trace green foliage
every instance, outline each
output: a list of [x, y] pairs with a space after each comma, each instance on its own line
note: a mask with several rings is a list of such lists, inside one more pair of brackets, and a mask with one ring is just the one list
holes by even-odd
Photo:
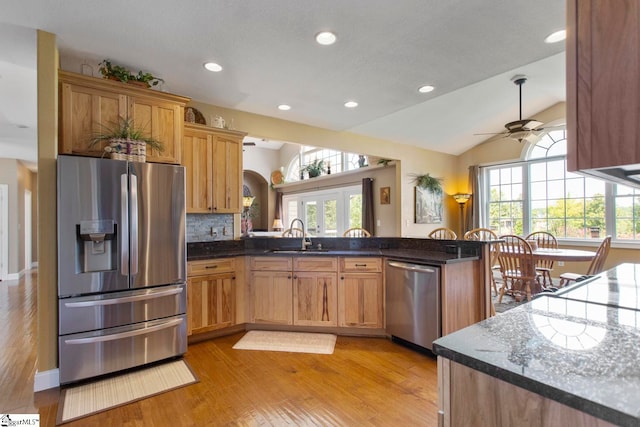
[[101, 124], [102, 129], [99, 133], [93, 136], [89, 143], [89, 147], [114, 139], [126, 139], [140, 141], [144, 141], [147, 145], [160, 151], [163, 151], [162, 144], [156, 139], [144, 136], [143, 130], [134, 126], [133, 119], [120, 117], [119, 115], [117, 123], [110, 122], [110, 125]]
[[144, 73], [140, 71], [136, 74], [131, 73], [129, 70], [122, 66], [112, 64], [110, 60], [104, 60], [99, 63], [99, 72], [102, 74], [104, 78], [111, 78], [123, 82], [136, 81], [145, 83], [150, 86], [156, 86], [159, 82], [163, 82], [164, 80], [156, 77], [149, 73]]
[[311, 164], [307, 165], [302, 168], [302, 171], [306, 171], [309, 175], [309, 177], [316, 177], [320, 175], [324, 172], [326, 171], [324, 164], [324, 160], [316, 159]]
[[442, 187], [441, 180], [437, 178], [431, 177], [428, 173], [424, 175], [413, 175], [414, 179], [413, 180], [417, 186], [430, 191], [436, 195], [439, 195], [443, 193]]
[[393, 160], [389, 159], [382, 158], [378, 160], [376, 164], [386, 166]]

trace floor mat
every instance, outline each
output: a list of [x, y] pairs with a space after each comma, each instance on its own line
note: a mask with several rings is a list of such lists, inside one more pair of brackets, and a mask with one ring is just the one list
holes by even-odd
[[310, 333], [267, 331], [260, 331], [254, 330], [246, 333], [233, 347], [234, 349], [291, 352], [307, 353], [326, 354], [333, 354], [337, 336], [332, 334], [318, 333]]
[[198, 382], [197, 378], [183, 359], [171, 362], [155, 365], [147, 368], [73, 387], [63, 389], [58, 407], [57, 421], [58, 425], [103, 411], [162, 393], [177, 388]]

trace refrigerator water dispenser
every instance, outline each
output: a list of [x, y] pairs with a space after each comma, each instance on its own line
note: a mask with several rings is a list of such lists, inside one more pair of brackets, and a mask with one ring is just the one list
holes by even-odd
[[78, 235], [78, 256], [81, 267], [81, 272], [92, 272], [112, 270], [115, 264], [114, 259], [116, 258], [114, 240], [116, 227], [113, 220], [94, 220], [92, 221], [82, 221], [77, 225]]

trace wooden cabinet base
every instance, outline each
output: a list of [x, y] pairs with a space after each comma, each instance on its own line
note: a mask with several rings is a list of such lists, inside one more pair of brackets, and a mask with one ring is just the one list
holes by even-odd
[[599, 427], [612, 426], [612, 424], [547, 398], [442, 357], [438, 357], [439, 422], [439, 426], [474, 426], [478, 425], [495, 426], [586, 426]]

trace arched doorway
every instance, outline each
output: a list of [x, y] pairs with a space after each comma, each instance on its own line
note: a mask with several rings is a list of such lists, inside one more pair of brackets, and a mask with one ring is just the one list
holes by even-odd
[[265, 178], [258, 173], [251, 170], [243, 170], [243, 187], [244, 191], [249, 191], [251, 196], [255, 197], [251, 210], [252, 215], [251, 219], [254, 232], [255, 231], [268, 231], [270, 226], [269, 221], [269, 213], [271, 209], [268, 184]]

